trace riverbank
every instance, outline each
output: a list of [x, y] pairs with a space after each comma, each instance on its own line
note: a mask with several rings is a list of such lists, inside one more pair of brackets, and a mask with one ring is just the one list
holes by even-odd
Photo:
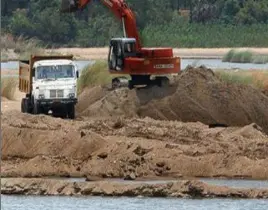
[[[262, 55], [268, 55], [268, 48], [174, 48], [174, 55], [182, 58], [189, 59], [221, 59], [232, 49], [239, 51], [244, 51], [248, 50], [254, 53]], [[108, 53], [108, 46], [103, 48], [69, 48], [47, 49], [43, 49], [41, 53], [48, 54], [59, 54], [57, 55], [73, 54], [76, 60], [90, 60], [103, 59], [107, 59]], [[20, 55], [15, 53], [10, 49], [6, 51], [3, 51], [4, 57], [2, 55], [2, 61], [20, 60]]]
[[[174, 56], [176, 56], [187, 59], [197, 58], [200, 59], [213, 59], [217, 58], [219, 59], [223, 58], [224, 55], [229, 52], [232, 48], [173, 48]], [[52, 50], [56, 53], [63, 54], [72, 54], [78, 59], [106, 59], [108, 54], [108, 48], [60, 48], [58, 49], [54, 49]], [[255, 53], [257, 53], [263, 55], [268, 55], [268, 48], [234, 48], [239, 51], [249, 50]], [[45, 52], [50, 53], [50, 49]]]
[[250, 188], [252, 189], [234, 188], [210, 185], [200, 181], [188, 180], [173, 182], [162, 184], [149, 184], [135, 183], [129, 184], [126, 182], [119, 183], [108, 181], [86, 182], [73, 182], [61, 180], [34, 179], [10, 178], [1, 180], [1, 193], [5, 195], [38, 195], [61, 196], [112, 196], [123, 197], [121, 196], [132, 197], [142, 196], [145, 197], [163, 197], [186, 198], [241, 198], [245, 199], [254, 198], [268, 198], [268, 189], [258, 189]]

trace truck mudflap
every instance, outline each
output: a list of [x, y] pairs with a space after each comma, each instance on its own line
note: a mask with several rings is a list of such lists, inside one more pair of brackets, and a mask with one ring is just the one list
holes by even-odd
[[75, 104], [77, 103], [77, 99], [43, 99], [41, 100], [37, 100], [37, 103], [40, 105], [50, 105], [65, 104]]

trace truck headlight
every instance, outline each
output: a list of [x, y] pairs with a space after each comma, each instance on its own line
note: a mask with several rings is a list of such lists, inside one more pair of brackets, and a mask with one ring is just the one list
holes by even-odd
[[75, 93], [69, 93], [69, 98], [74, 98], [75, 97]]
[[39, 94], [39, 99], [44, 99], [45, 98], [44, 94]]

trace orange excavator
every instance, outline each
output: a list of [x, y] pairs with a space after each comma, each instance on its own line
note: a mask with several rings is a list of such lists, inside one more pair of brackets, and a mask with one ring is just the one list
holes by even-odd
[[[123, 87], [126, 83], [130, 90], [131, 89], [140, 85], [147, 85], [145, 86], [157, 85], [161, 87], [168, 85], [169, 81], [167, 75], [179, 73], [181, 69], [180, 65], [181, 61], [179, 57], [173, 57], [173, 48], [143, 48], [141, 42], [137, 28], [135, 15], [123, 0], [98, 0], [104, 5], [109, 8], [121, 22], [122, 20], [124, 37], [120, 38], [112, 38], [110, 42], [108, 60], [109, 72], [112, 74], [130, 75], [131, 79], [130, 80], [125, 77], [117, 77], [112, 80], [112, 88]], [[82, 10], [93, 0], [62, 0], [62, 5], [61, 12], [73, 12]]]

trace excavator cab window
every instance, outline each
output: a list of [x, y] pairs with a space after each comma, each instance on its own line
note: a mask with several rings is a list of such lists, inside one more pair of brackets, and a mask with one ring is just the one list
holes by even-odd
[[129, 54], [135, 53], [135, 43], [125, 43], [124, 46], [124, 51], [126, 54], [131, 53]]
[[123, 69], [123, 63], [124, 57], [122, 47], [122, 43], [118, 40], [112, 40], [110, 44], [109, 55], [108, 59], [109, 67], [111, 70], [115, 70], [119, 71]]
[[123, 70], [124, 66], [124, 59], [128, 57], [136, 57], [136, 43], [135, 39], [121, 38], [111, 39], [110, 45], [108, 61], [110, 69], [113, 70], [119, 71]]

